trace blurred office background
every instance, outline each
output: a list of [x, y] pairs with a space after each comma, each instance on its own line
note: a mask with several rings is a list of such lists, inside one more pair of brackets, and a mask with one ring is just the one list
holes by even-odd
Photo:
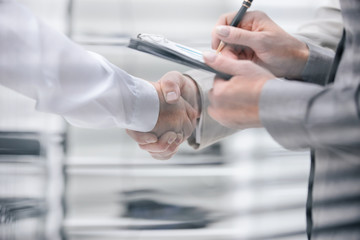
[[[7, 89], [0, 87], [0, 240], [32, 239], [69, 240], [98, 239], [150, 240], [187, 239], [196, 240], [305, 239], [305, 207], [309, 161], [308, 152], [289, 152], [282, 148], [262, 129], [243, 131], [207, 149], [195, 151], [184, 144], [177, 155], [170, 161], [163, 162], [152, 159], [129, 138], [122, 129], [94, 130], [76, 128], [68, 125], [58, 116], [36, 112], [34, 108], [35, 103]], [[165, 73], [172, 70], [185, 71], [189, 68], [172, 63], [126, 48], [129, 38], [141, 33], [154, 33], [163, 35], [172, 40], [199, 49], [208, 49], [210, 45], [210, 33], [220, 14], [238, 9], [242, 1], [236, 0], [209, 1], [201, 0], [50, 0], [19, 0], [51, 26], [64, 33], [87, 49], [99, 53], [131, 74], [153, 81], [157, 80]], [[252, 9], [263, 10], [288, 31], [293, 32], [314, 15], [316, 7], [322, 1], [255, 0]]]

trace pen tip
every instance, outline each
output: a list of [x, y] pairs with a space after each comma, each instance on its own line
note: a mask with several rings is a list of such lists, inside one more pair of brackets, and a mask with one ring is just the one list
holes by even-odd
[[216, 51], [216, 54], [218, 54], [222, 51], [225, 46], [224, 42], [221, 41]]

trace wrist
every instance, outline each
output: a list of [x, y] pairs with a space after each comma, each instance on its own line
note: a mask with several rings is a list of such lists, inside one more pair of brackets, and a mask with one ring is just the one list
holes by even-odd
[[305, 68], [307, 62], [309, 58], [310, 53], [309, 48], [307, 44], [301, 41], [297, 40], [298, 42], [297, 46], [294, 47], [294, 54], [293, 52], [294, 60], [294, 67], [293, 72], [289, 74], [288, 78], [293, 79], [302, 79], [302, 74]]
[[[161, 86], [159, 82], [150, 82], [154, 87], [157, 93], [159, 100], [159, 109], [158, 118], [155, 126], [152, 130], [151, 132], [155, 132], [154, 133], [158, 131], [160, 127], [161, 123], [160, 122], [161, 116], [164, 111], [164, 103], [166, 102], [161, 90]], [[158, 134], [157, 134], [158, 136], [160, 135]]]
[[189, 102], [196, 111], [197, 113], [197, 118], [200, 118], [201, 113], [202, 109], [202, 103], [201, 96], [198, 84], [196, 82], [192, 77], [186, 74], [183, 74], [183, 76], [187, 79], [188, 85], [187, 83], [188, 90], [187, 88], [187, 93], [189, 93], [186, 100]]
[[259, 128], [263, 127], [260, 116], [260, 103], [261, 97], [265, 84], [269, 81], [276, 78], [276, 77], [271, 74], [270, 74], [258, 82], [255, 86], [254, 90], [256, 98], [256, 103], [254, 109], [254, 115], [253, 124], [251, 127], [255, 128]]

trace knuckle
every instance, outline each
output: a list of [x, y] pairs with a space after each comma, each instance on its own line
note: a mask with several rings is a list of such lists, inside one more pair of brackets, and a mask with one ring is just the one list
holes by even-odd
[[267, 38], [266, 34], [259, 32], [259, 33], [254, 36], [256, 36], [256, 40], [261, 42], [262, 44]]
[[264, 16], [268, 16], [262, 11], [256, 10], [257, 11], [253, 11], [254, 16], [261, 18], [266, 17]]
[[176, 71], [170, 71], [169, 74], [171, 77], [179, 78], [183, 76], [182, 75], [180, 72]]
[[218, 20], [220, 20], [217, 22], [221, 23], [225, 21], [228, 17], [229, 13], [223, 13], [225, 14], [221, 14]]
[[161, 86], [164, 87], [164, 86], [166, 87], [173, 86], [174, 82], [173, 84], [173, 79], [171, 75], [167, 75], [167, 77], [163, 78], [161, 81]]
[[181, 74], [180, 72], [174, 71], [169, 71], [171, 72], [167, 72], [161, 80], [162, 83], [172, 83], [174, 78], [178, 78]]
[[228, 25], [230, 24], [234, 17], [237, 13], [237, 11], [231, 11], [233, 12], [229, 12], [222, 15], [225, 17], [223, 17], [225, 20], [225, 24]]

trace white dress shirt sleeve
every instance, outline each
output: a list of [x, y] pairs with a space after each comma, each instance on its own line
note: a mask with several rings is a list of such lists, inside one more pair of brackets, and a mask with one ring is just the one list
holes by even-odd
[[26, 9], [13, 1], [0, 1], [0, 84], [12, 89], [35, 100], [37, 109], [41, 111], [55, 113], [63, 116], [68, 122], [81, 127], [102, 128], [117, 127], [146, 132], [153, 129], [157, 121], [159, 110], [159, 99], [155, 88], [148, 82], [130, 75], [97, 54], [91, 53], [74, 43], [61, 33], [55, 31], [42, 22]]

